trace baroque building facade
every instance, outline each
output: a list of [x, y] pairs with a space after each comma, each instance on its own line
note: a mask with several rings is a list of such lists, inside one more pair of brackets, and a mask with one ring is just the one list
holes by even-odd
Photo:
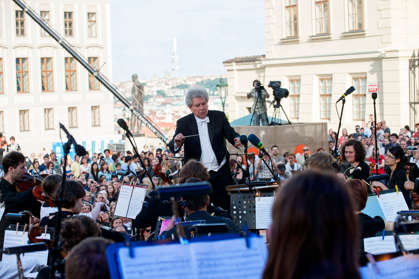
[[[354, 86], [357, 90], [347, 99], [343, 116], [343, 126], [353, 130], [354, 126], [368, 120], [373, 112], [373, 100], [368, 91], [368, 85], [378, 85], [377, 114], [378, 121], [385, 120], [394, 131], [407, 124], [413, 125], [418, 119], [412, 108], [411, 96], [409, 96], [409, 59], [414, 51], [419, 48], [419, 22], [416, 17], [419, 12], [419, 1], [409, 0], [265, 0], [265, 22], [266, 54], [247, 57], [238, 57], [224, 61], [229, 87], [229, 115], [232, 120], [249, 113], [247, 109], [253, 102], [245, 97], [250, 90], [253, 79], [259, 79], [266, 87], [272, 79], [282, 81], [282, 87], [289, 88], [290, 96], [280, 101], [292, 122], [327, 122], [329, 127], [336, 129], [338, 124], [335, 103], [348, 87]], [[281, 111], [280, 118], [285, 118]], [[274, 113], [270, 107], [270, 114]]]
[[[58, 122], [63, 123], [74, 136], [89, 150], [94, 152], [104, 148], [95, 144], [101, 140], [114, 137], [113, 112], [113, 96], [69, 54], [12, 1], [0, 0], [0, 131], [8, 138], [13, 135], [25, 153], [33, 153], [43, 151], [49, 152], [52, 148], [52, 143], [60, 143], [59, 137], [60, 133]], [[25, 2], [37, 12], [83, 56], [110, 79], [112, 66], [110, 27], [110, 5], [108, 0], [65, 0], [61, 1], [32, 0]]]

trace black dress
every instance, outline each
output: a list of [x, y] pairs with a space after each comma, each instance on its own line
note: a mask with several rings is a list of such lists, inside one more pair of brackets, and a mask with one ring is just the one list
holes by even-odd
[[348, 164], [344, 166], [343, 172], [345, 175], [351, 179], [358, 179], [365, 180], [369, 177], [370, 173], [370, 166], [363, 161], [361, 162], [360, 162], [356, 168], [352, 168], [351, 165]]

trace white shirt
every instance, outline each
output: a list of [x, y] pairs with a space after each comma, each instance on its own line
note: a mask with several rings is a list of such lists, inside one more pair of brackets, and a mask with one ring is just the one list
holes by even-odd
[[208, 116], [202, 119], [195, 117], [197, 124], [199, 137], [201, 149], [201, 156], [200, 160], [202, 164], [206, 167], [208, 171], [217, 171], [224, 165], [226, 160], [225, 156], [224, 158], [220, 165], [219, 165], [215, 154], [211, 144], [209, 136], [208, 127], [209, 120]]

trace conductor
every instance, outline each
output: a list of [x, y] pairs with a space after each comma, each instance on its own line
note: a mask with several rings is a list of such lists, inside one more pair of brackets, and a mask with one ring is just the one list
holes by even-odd
[[216, 206], [220, 206], [228, 210], [229, 208], [229, 202], [225, 187], [234, 183], [229, 168], [229, 154], [226, 147], [226, 139], [237, 148], [241, 145], [239, 136], [230, 125], [224, 112], [213, 110], [208, 110], [208, 101], [209, 99], [207, 91], [201, 87], [192, 87], [186, 94], [185, 101], [192, 113], [178, 120], [176, 127], [175, 135], [169, 144], [169, 147], [174, 153], [179, 152], [183, 144], [184, 149], [185, 163], [192, 158], [199, 161], [208, 169], [210, 176], [210, 181], [214, 192], [211, 198]]

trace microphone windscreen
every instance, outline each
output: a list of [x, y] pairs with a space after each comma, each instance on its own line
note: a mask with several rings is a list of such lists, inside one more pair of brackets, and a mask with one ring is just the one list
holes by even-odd
[[87, 155], [87, 153], [86, 149], [82, 146], [78, 144], [75, 144], [75, 151], [78, 156], [83, 156]]
[[352, 86], [346, 90], [345, 94], [346, 96], [350, 94], [355, 91], [355, 87], [353, 86]]
[[127, 130], [128, 128], [127, 124], [124, 119], [121, 118], [117, 120], [118, 125], [122, 128], [122, 129]]
[[246, 135], [241, 135], [240, 137], [240, 141], [242, 145], [247, 146], [248, 142], [248, 139]]
[[248, 142], [249, 140], [254, 146], [258, 147], [260, 145], [260, 141], [258, 137], [257, 136], [253, 134], [249, 134], [248, 138]]

